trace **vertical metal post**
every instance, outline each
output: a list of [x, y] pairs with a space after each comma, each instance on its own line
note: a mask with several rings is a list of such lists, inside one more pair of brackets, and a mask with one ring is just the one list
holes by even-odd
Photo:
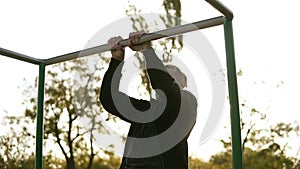
[[36, 132], [36, 145], [35, 164], [35, 169], [42, 169], [43, 167], [43, 136], [44, 138], [43, 130], [44, 126], [43, 121], [44, 103], [44, 95], [45, 77], [45, 63], [40, 63], [39, 66], [38, 93], [38, 102], [37, 113]]
[[225, 42], [226, 52], [227, 68], [228, 84], [229, 94], [230, 108], [231, 124], [232, 146], [232, 159], [233, 169], [243, 169], [243, 154], [241, 140], [241, 136], [240, 115], [239, 109], [238, 92], [237, 82], [236, 69], [235, 60], [234, 45], [233, 34], [232, 21], [227, 19], [224, 25]]

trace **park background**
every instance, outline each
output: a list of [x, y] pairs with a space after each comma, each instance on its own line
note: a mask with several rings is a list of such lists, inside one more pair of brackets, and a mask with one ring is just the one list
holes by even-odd
[[[300, 13], [297, 9], [298, 2], [294, 0], [288, 1], [229, 1], [221, 1], [232, 10], [235, 16], [233, 22], [238, 80], [242, 122], [244, 126], [242, 133], [246, 148], [244, 153], [245, 167], [250, 168], [299, 168], [299, 118], [297, 106], [299, 93], [298, 67], [299, 43], [300, 35], [298, 31], [297, 17]], [[162, 1], [116, 1], [53, 1], [49, 2], [33, 1], [1, 1], [0, 47], [38, 58], [47, 58], [79, 50], [85, 47], [91, 37], [100, 29], [121, 18], [126, 17], [126, 9], [140, 9], [142, 13], [154, 12], [159, 13], [166, 13]], [[36, 93], [32, 92], [38, 72], [38, 67], [25, 63], [7, 58], [1, 56], [0, 67], [1, 86], [0, 107], [2, 124], [1, 129], [0, 151], [1, 155], [0, 161], [3, 168], [33, 168], [34, 162], [34, 125], [30, 125], [34, 116], [34, 98]], [[214, 135], [207, 143], [190, 147], [191, 157], [191, 168], [230, 168], [231, 162], [229, 114], [229, 106], [225, 106], [222, 121]], [[95, 156], [91, 166], [87, 154], [92, 153], [85, 139], [79, 138], [76, 145], [74, 141], [74, 158], [77, 168], [100, 167], [115, 168], [120, 159], [112, 153], [95, 150]], [[196, 21], [220, 15], [215, 10], [203, 1], [181, 0], [181, 6], [182, 20], [190, 22]], [[69, 153], [65, 157], [57, 144], [53, 142], [45, 145], [44, 168], [67, 168], [66, 159], [71, 159]], [[225, 62], [225, 52], [222, 26], [203, 30], [202, 32], [214, 47], [221, 61]], [[69, 152], [68, 145], [64, 143], [66, 151]], [[177, 1], [164, 1], [170, 4]], [[48, 140], [55, 138], [49, 135]], [[169, 9], [174, 12], [179, 9]], [[70, 68], [62, 66], [66, 69]]]

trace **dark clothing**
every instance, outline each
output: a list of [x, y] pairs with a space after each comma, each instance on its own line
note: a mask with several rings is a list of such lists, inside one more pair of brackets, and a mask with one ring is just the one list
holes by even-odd
[[[172, 128], [169, 134], [165, 137], [159, 137], [150, 145], [141, 143], [135, 140], [131, 141], [128, 138], [125, 145], [125, 150], [120, 169], [188, 169], [188, 150], [187, 139], [194, 125], [196, 120], [197, 102], [195, 97], [188, 91], [181, 90], [175, 81], [167, 71], [161, 61], [156, 55], [153, 49], [149, 48], [144, 52], [148, 75], [152, 86], [155, 90], [160, 89], [164, 94], [157, 91], [158, 95], [158, 99], [150, 99], [150, 101], [140, 100], [130, 97], [119, 91], [119, 85], [123, 63], [112, 58], [109, 67], [104, 76], [101, 88], [100, 99], [103, 106], [108, 112], [119, 117], [123, 120], [129, 122], [131, 125], [129, 130], [128, 137], [133, 138], [153, 138], [156, 136], [165, 134], [166, 131]], [[124, 112], [130, 114], [133, 110], [130, 106], [141, 113], [145, 116], [145, 122], [141, 121], [136, 121], [124, 114]], [[161, 112], [155, 119], [151, 120], [151, 116], [160, 111], [161, 108], [163, 108]], [[153, 155], [145, 156], [145, 152], [153, 150]], [[154, 152], [156, 148], [160, 148], [161, 152], [157, 153]], [[174, 127], [175, 122], [177, 127]]]

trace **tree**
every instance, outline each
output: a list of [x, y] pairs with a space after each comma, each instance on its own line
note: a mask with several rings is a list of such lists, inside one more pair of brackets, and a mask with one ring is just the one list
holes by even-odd
[[7, 132], [0, 136], [0, 168], [5, 169], [29, 169], [34, 168], [35, 161], [34, 160], [34, 155], [32, 150], [34, 147], [32, 146], [34, 142], [34, 136], [30, 132], [25, 124], [26, 118], [25, 119], [21, 116], [9, 116], [7, 111], [3, 119], [2, 125], [8, 127], [8, 132]]
[[[241, 105], [241, 132], [243, 137], [242, 142], [245, 168], [259, 169], [266, 168], [283, 169], [281, 168], [298, 169], [299, 167], [299, 159], [287, 156], [285, 151], [289, 148], [289, 144], [286, 139], [290, 136], [294, 136], [299, 137], [299, 123], [288, 123], [280, 122], [273, 126], [257, 127], [259, 123], [266, 120], [267, 116], [254, 108], [249, 108], [245, 101]], [[221, 140], [225, 149], [226, 150], [211, 157], [210, 162], [216, 165], [222, 169], [231, 167], [231, 154], [232, 156], [230, 137], [229, 138]]]
[[210, 164], [212, 163], [206, 162], [198, 158], [194, 157], [189, 157], [189, 168], [192, 169], [211, 169], [214, 167]]
[[[45, 134], [45, 144], [53, 143], [58, 146], [65, 160], [65, 164], [59, 157], [52, 156], [53, 151], [49, 151], [45, 156], [44, 161], [48, 166], [55, 168], [55, 167], [71, 169], [82, 168], [91, 169], [95, 160], [98, 162], [107, 162], [97, 157], [99, 151], [95, 149], [95, 140], [93, 136], [93, 132], [104, 132], [101, 119], [96, 118], [99, 113], [104, 111], [100, 103], [96, 101], [99, 93], [99, 86], [94, 86], [100, 83], [92, 83], [96, 81], [100, 82], [99, 78], [92, 75], [104, 67], [99, 68], [95, 67], [95, 72], [89, 72], [90, 69], [81, 65], [87, 64], [82, 60], [76, 60], [71, 62], [57, 64], [50, 68], [47, 73], [45, 88], [45, 122], [45, 126], [44, 130]], [[162, 2], [167, 14], [166, 18], [160, 18], [165, 22], [167, 27], [169, 27], [180, 24], [181, 20], [181, 4], [179, 0], [167, 1]], [[25, 111], [25, 118], [31, 119], [23, 124], [28, 124], [35, 121], [37, 108], [36, 105], [36, 93], [37, 83], [34, 85], [24, 89], [24, 95], [28, 98], [23, 102], [27, 107]], [[173, 45], [170, 49], [166, 43], [161, 44], [165, 46], [164, 50], [170, 53], [172, 49], [180, 49], [177, 45], [181, 45], [180, 36], [172, 38], [165, 39]], [[10, 137], [1, 137], [2, 146], [11, 147], [15, 147], [15, 145], [4, 145]], [[78, 118], [85, 118], [90, 120], [83, 126], [78, 124]], [[110, 160], [114, 161], [113, 166], [119, 163], [119, 159], [110, 154]], [[70, 76], [72, 72], [82, 72], [77, 74], [77, 82], [73, 81], [74, 76]], [[149, 84], [145, 77], [143, 80], [143, 84]], [[0, 158], [0, 161], [6, 162], [8, 158]], [[165, 58], [166, 61], [170, 60], [169, 53]], [[78, 80], [85, 83], [77, 85]], [[174, 9], [176, 18], [172, 17]], [[115, 119], [109, 116], [106, 120]], [[31, 155], [29, 161], [33, 159], [33, 155]], [[23, 130], [29, 130], [26, 126]], [[25, 157], [25, 153], [19, 153]], [[17, 159], [23, 159], [20, 157], [14, 157]], [[145, 71], [142, 77], [146, 76]], [[23, 161], [22, 164], [29, 164]], [[16, 164], [13, 161], [9, 163]], [[84, 138], [88, 135], [88, 139]], [[10, 150], [8, 152], [14, 152]]]
[[[90, 72], [89, 64], [83, 59], [79, 59], [73, 61], [57, 64], [50, 68], [47, 72], [45, 88], [45, 129], [44, 129], [46, 141], [52, 141], [57, 144], [66, 161], [66, 169], [75, 169], [78, 165], [81, 168], [91, 169], [94, 158], [99, 151], [94, 149], [95, 139], [94, 141], [93, 132], [102, 132], [103, 128], [102, 123], [103, 120], [99, 119], [99, 114], [103, 111], [98, 100], [99, 86], [100, 77], [92, 75], [101, 69], [95, 66], [94, 72]], [[25, 112], [25, 116], [34, 120], [36, 116], [36, 97], [34, 96], [24, 102], [28, 106]], [[84, 125], [80, 125], [78, 121], [79, 118], [84, 118], [88, 120]], [[31, 94], [32, 87], [24, 91]], [[89, 139], [85, 139], [86, 136]]]
[[[163, 22], [167, 29], [168, 28], [173, 27], [181, 24], [181, 0], [163, 0], [162, 6], [164, 7], [166, 14], [164, 15], [160, 15], [160, 18]], [[183, 43], [182, 34], [177, 36], [169, 37], [157, 41], [157, 43], [153, 43], [154, 49], [158, 46], [162, 47], [164, 52], [162, 55], [163, 62], [168, 63], [172, 61], [172, 54], [178, 54], [183, 47]], [[132, 26], [133, 30], [138, 31], [143, 30], [149, 32], [150, 26], [149, 28], [150, 23], [141, 15], [141, 10], [134, 5], [133, 6], [129, 0], [129, 5], [125, 12], [132, 22]], [[149, 98], [152, 90], [145, 68], [145, 62], [143, 57], [140, 53], [136, 52], [135, 55], [139, 63], [140, 75], [142, 84], [145, 88], [145, 92], [141, 92], [141, 94]], [[156, 25], [158, 24], [153, 24]]]
[[[299, 165], [299, 159], [286, 156], [286, 149], [291, 148], [289, 145], [289, 141], [287, 140], [290, 136], [295, 137], [300, 137], [299, 128], [299, 122], [289, 123], [279, 122], [272, 126], [266, 125], [267, 119], [267, 115], [256, 108], [248, 105], [250, 104], [245, 99], [241, 99], [240, 108], [241, 114], [240, 112], [241, 117], [240, 121], [242, 138], [241, 137], [245, 168], [297, 168]], [[211, 157], [210, 161], [213, 163], [218, 165], [218, 167], [225, 168], [231, 166], [231, 157], [232, 153], [231, 148], [231, 137], [220, 140], [224, 147], [224, 151], [217, 154]], [[242, 69], [237, 72], [237, 77], [241, 77], [243, 74]], [[269, 163], [274, 164], [275, 165], [270, 165]], [[284, 84], [281, 81], [280, 84]]]

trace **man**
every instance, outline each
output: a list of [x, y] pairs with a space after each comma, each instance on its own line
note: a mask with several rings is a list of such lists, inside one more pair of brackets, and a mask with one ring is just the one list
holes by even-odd
[[130, 43], [129, 47], [134, 51], [142, 52], [145, 56], [147, 72], [152, 88], [155, 89], [157, 95], [156, 99], [151, 98], [150, 101], [140, 100], [130, 97], [119, 91], [119, 85], [125, 52], [124, 48], [118, 44], [123, 39], [120, 37], [115, 37], [110, 39], [108, 43], [112, 48], [111, 52], [112, 56], [109, 67], [104, 76], [101, 88], [100, 100], [104, 108], [110, 113], [117, 116], [123, 120], [131, 124], [126, 143], [122, 163], [119, 169], [188, 169], [188, 150], [187, 139], [196, 121], [197, 103], [196, 99], [190, 92], [183, 90], [187, 85], [187, 81], [186, 77], [177, 67], [170, 65], [164, 66], [151, 47], [151, 43], [147, 42], [140, 44], [136, 44], [145, 32], [140, 32], [130, 33], [129, 38]]

